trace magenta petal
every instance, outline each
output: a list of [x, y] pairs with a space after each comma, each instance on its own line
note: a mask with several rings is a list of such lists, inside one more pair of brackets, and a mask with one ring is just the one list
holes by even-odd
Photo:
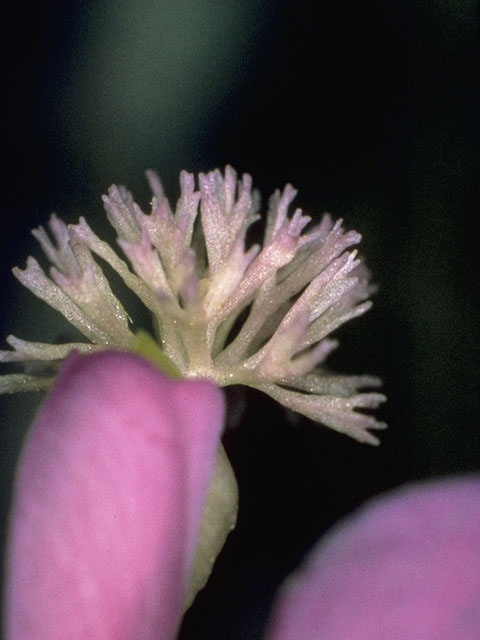
[[21, 456], [12, 510], [6, 588], [7, 640], [165, 640], [175, 637], [204, 497], [213, 470], [224, 416], [223, 396], [219, 389], [207, 381], [171, 381], [137, 355], [117, 352], [104, 352], [89, 356], [71, 355], [63, 367], [52, 391], [34, 423]]
[[313, 551], [303, 570], [287, 582], [274, 610], [268, 640], [478, 640], [480, 636], [480, 475], [462, 479], [445, 480], [409, 486], [372, 502], [358, 515], [339, 527]]

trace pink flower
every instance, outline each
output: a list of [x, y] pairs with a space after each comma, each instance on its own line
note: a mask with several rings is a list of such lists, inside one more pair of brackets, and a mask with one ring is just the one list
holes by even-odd
[[29, 434], [19, 464], [11, 520], [6, 591], [6, 637], [10, 640], [154, 640], [174, 638], [181, 618], [206, 493], [213, 474], [224, 414], [222, 391], [208, 381], [171, 381], [138, 355], [105, 351], [89, 356], [70, 354]]
[[[202, 524], [209, 511], [224, 410], [221, 392], [209, 381], [171, 381], [137, 355], [108, 351], [86, 356], [70, 354], [25, 444], [17, 475], [10, 533], [6, 590], [6, 640], [173, 640], [176, 636], [199, 554], [204, 556], [206, 531]], [[335, 529], [311, 554], [304, 568], [284, 585], [274, 610], [267, 640], [476, 640], [480, 635], [480, 476], [411, 486], [374, 501], [357, 515]], [[213, 521], [222, 517], [222, 509], [212, 509]]]
[[274, 611], [268, 640], [478, 640], [480, 636], [480, 475], [464, 479], [445, 480], [409, 486], [374, 500], [357, 515], [332, 531], [308, 558], [304, 568], [285, 585]]

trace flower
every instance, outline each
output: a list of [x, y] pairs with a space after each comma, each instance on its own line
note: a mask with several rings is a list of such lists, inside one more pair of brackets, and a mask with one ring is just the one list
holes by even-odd
[[367, 300], [372, 290], [366, 268], [350, 247], [361, 241], [358, 232], [341, 230], [341, 220], [333, 224], [329, 214], [304, 233], [310, 218], [297, 209], [291, 217], [287, 212], [296, 192], [289, 184], [270, 198], [262, 246], [246, 247], [246, 232], [258, 218], [259, 199], [248, 174], [238, 181], [234, 169], [227, 167], [224, 174], [217, 170], [198, 176], [199, 191], [195, 190], [194, 176], [183, 171], [180, 177], [181, 195], [173, 214], [157, 175], [147, 172], [153, 195], [151, 214], [144, 214], [125, 187], [112, 186], [104, 200], [106, 213], [118, 236], [118, 243], [130, 263], [130, 268], [107, 243], [98, 238], [82, 217], [78, 224], [68, 226], [53, 214], [48, 223], [53, 242], [43, 227], [32, 231], [52, 265], [49, 278], [34, 258], [30, 257], [24, 270], [14, 268], [15, 276], [36, 295], [58, 311], [90, 341], [51, 345], [23, 340], [11, 335], [6, 340], [14, 350], [0, 351], [0, 361], [43, 364], [50, 375], [11, 373], [0, 377], [0, 392], [49, 389], [60, 361], [73, 349], [87, 353], [106, 348], [135, 349], [137, 338], [131, 321], [94, 256], [106, 262], [152, 313], [156, 339], [164, 355], [184, 377], [208, 378], [220, 386], [240, 383], [262, 390], [289, 408], [363, 442], [379, 443], [372, 431], [386, 426], [360, 410], [375, 408], [386, 399], [383, 394], [365, 390], [380, 385], [380, 380], [370, 375], [344, 376], [331, 374], [324, 368], [325, 359], [338, 343], [327, 336], [344, 322], [365, 312], [372, 304]]
[[[69, 355], [28, 436], [19, 462], [12, 505], [7, 561], [6, 596], [6, 639], [11, 640], [93, 640], [174, 639], [192, 580], [197, 583], [202, 570], [195, 558], [200, 533], [211, 535], [201, 518], [211, 495], [215, 466], [222, 457], [217, 454], [224, 416], [224, 403], [221, 391], [208, 380], [170, 380], [149, 363], [135, 354], [107, 351], [89, 356]], [[233, 522], [222, 522], [225, 494], [237, 490], [226, 481], [216, 491], [215, 527], [222, 523], [225, 530], [220, 548]], [[204, 557], [212, 550], [203, 548]]]
[[373, 500], [357, 514], [347, 519], [323, 539], [308, 557], [303, 568], [286, 582], [275, 605], [267, 638], [271, 640], [384, 640], [475, 640], [480, 637], [480, 474], [470, 476], [444, 479], [410, 485]]
[[[136, 354], [108, 351], [90, 355], [69, 354], [27, 438], [18, 467], [7, 551], [5, 640], [138, 640], [172, 640], [176, 637], [195, 564], [194, 556], [212, 484], [224, 412], [222, 393], [209, 380], [170, 380]], [[413, 485], [374, 500], [354, 516], [337, 526], [310, 554], [303, 568], [282, 586], [266, 635], [266, 640], [374, 640], [416, 638], [424, 640], [477, 640], [480, 630], [480, 475]]]

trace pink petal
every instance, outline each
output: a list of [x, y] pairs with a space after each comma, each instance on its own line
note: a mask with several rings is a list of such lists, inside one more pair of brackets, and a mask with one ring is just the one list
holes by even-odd
[[214, 464], [224, 415], [223, 397], [219, 389], [207, 381], [171, 381], [137, 355], [107, 351], [88, 356], [70, 355], [33, 426], [21, 456], [12, 511], [6, 588], [7, 640], [168, 640], [176, 635], [201, 509]]
[[361, 513], [340, 526], [324, 542], [315, 549], [302, 570], [286, 584], [274, 611], [268, 640], [478, 640], [480, 636], [480, 476], [472, 476], [465, 479], [453, 479], [409, 486], [372, 502]]

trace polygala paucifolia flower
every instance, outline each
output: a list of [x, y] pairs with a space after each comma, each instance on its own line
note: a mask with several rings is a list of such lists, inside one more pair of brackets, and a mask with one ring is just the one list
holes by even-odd
[[[175, 640], [193, 582], [198, 578], [199, 556], [206, 560], [205, 542], [212, 491], [226, 495], [229, 487], [214, 480], [220, 476], [215, 458], [224, 418], [224, 399], [220, 389], [208, 380], [172, 380], [137, 354], [108, 350], [90, 355], [69, 354], [27, 437], [18, 468], [10, 525], [5, 592], [5, 640]], [[376, 499], [334, 529], [310, 552], [301, 570], [288, 578], [277, 595], [264, 640], [407, 640], [477, 640], [480, 629], [480, 475], [416, 483]], [[216, 510], [210, 510], [210, 525], [224, 516], [216, 497]]]
[[[89, 341], [55, 345], [26, 341], [11, 335], [6, 339], [13, 351], [0, 351], [0, 361], [43, 364], [45, 375], [11, 373], [0, 377], [0, 392], [43, 390], [51, 387], [59, 363], [74, 349], [84, 353], [113, 348], [153, 353], [165, 370], [187, 378], [207, 378], [220, 386], [242, 384], [262, 390], [285, 406], [360, 441], [376, 445], [379, 439], [371, 432], [386, 426], [362, 410], [375, 408], [386, 399], [382, 393], [367, 390], [380, 386], [380, 379], [370, 375], [350, 376], [331, 374], [324, 365], [328, 355], [339, 344], [329, 336], [338, 326], [370, 309], [369, 295], [372, 291], [368, 271], [351, 247], [362, 239], [356, 231], [343, 231], [340, 219], [334, 224], [327, 213], [318, 224], [308, 226], [312, 219], [297, 209], [289, 216], [289, 208], [297, 192], [290, 185], [270, 196], [262, 245], [246, 246], [247, 229], [259, 219], [259, 197], [246, 173], [238, 182], [235, 171], [228, 166], [223, 174], [218, 170], [199, 175], [197, 191], [194, 176], [183, 171], [180, 177], [181, 194], [173, 213], [157, 176], [152, 171], [147, 174], [153, 194], [151, 214], [145, 214], [123, 186], [112, 186], [104, 199], [105, 210], [130, 265], [94, 233], [83, 217], [77, 225], [67, 225], [53, 214], [48, 224], [53, 240], [42, 226], [32, 231], [52, 265], [48, 277], [34, 258], [29, 256], [26, 268], [12, 270], [21, 283], [59, 312]], [[95, 258], [103, 259], [153, 314], [154, 340], [134, 330], [134, 325]]]
[[[123, 187], [112, 187], [103, 202], [130, 266], [82, 220], [69, 227], [53, 215], [49, 224], [53, 241], [42, 227], [33, 232], [52, 264], [49, 278], [33, 258], [14, 273], [23, 284], [66, 317], [89, 341], [57, 345], [27, 342], [9, 335], [10, 351], [0, 352], [0, 361], [42, 366], [46, 374], [12, 373], [0, 377], [0, 392], [51, 389], [26, 438], [16, 474], [7, 548], [4, 628], [6, 640], [175, 640], [183, 614], [208, 577], [214, 561], [236, 520], [237, 483], [221, 443], [225, 409], [220, 386], [241, 383], [263, 390], [282, 404], [360, 441], [378, 443], [372, 431], [386, 426], [361, 411], [379, 406], [385, 396], [368, 390], [381, 382], [373, 376], [334, 376], [325, 369], [325, 360], [336, 344], [329, 336], [338, 326], [370, 308], [368, 272], [350, 247], [359, 242], [359, 233], [345, 232], [327, 216], [304, 232], [310, 220], [299, 211], [287, 214], [296, 191], [289, 186], [271, 197], [262, 246], [246, 246], [246, 231], [258, 218], [258, 199], [246, 174], [238, 184], [235, 172], [228, 166], [223, 176], [218, 170], [199, 177], [198, 193], [192, 175], [181, 173], [181, 197], [173, 214], [156, 175], [148, 173], [154, 195], [151, 214], [145, 215]], [[480, 477], [476, 476], [413, 485], [372, 502], [313, 549], [302, 569], [286, 581], [276, 602], [265, 636], [266, 640], [373, 640], [417, 638], [424, 640], [473, 640], [480, 636]], [[155, 337], [137, 330], [93, 256], [106, 261], [152, 313]]]
[[[246, 174], [238, 181], [234, 169], [227, 167], [223, 176], [219, 170], [199, 175], [197, 191], [193, 174], [181, 173], [181, 195], [173, 213], [156, 174], [147, 173], [153, 193], [151, 214], [144, 214], [125, 187], [112, 186], [104, 200], [106, 212], [129, 264], [93, 232], [84, 219], [68, 226], [52, 214], [48, 232], [42, 227], [32, 231], [52, 265], [48, 277], [32, 256], [24, 269], [13, 269], [20, 282], [61, 314], [88, 340], [59, 344], [31, 342], [10, 335], [6, 340], [14, 350], [0, 351], [0, 362], [25, 364], [30, 370], [0, 376], [0, 392], [52, 390], [29, 434], [19, 464], [12, 507], [6, 588], [9, 636], [17, 640], [31, 637], [32, 630], [50, 640], [65, 633], [56, 602], [71, 606], [69, 637], [113, 638], [154, 637], [161, 626], [167, 638], [174, 637], [180, 616], [207, 580], [215, 560], [236, 520], [239, 490], [220, 439], [223, 416], [219, 387], [239, 383], [262, 390], [285, 406], [365, 443], [379, 443], [372, 431], [386, 426], [362, 410], [376, 408], [386, 397], [372, 389], [382, 384], [377, 377], [332, 375], [325, 367], [326, 357], [338, 344], [328, 336], [346, 321], [365, 312], [371, 306], [368, 272], [352, 248], [361, 238], [327, 216], [307, 230], [311, 219], [298, 209], [288, 215], [296, 192], [290, 185], [270, 198], [262, 245], [247, 246], [247, 231], [259, 218], [259, 198]], [[154, 337], [137, 328], [110, 285], [97, 259], [105, 261], [152, 314]], [[170, 600], [164, 592], [178, 561], [183, 565]], [[133, 627], [146, 610], [145, 633], [139, 635]], [[161, 606], [166, 622], [157, 617], [157, 598], [166, 600]], [[155, 496], [158, 487], [158, 499], [136, 501], [135, 495]], [[129, 547], [131, 537], [139, 539], [141, 549]], [[172, 543], [186, 533], [186, 545]], [[184, 509], [182, 518], [174, 514], [176, 507]], [[201, 455], [203, 441], [209, 455]], [[48, 572], [48, 590], [42, 587]]]

